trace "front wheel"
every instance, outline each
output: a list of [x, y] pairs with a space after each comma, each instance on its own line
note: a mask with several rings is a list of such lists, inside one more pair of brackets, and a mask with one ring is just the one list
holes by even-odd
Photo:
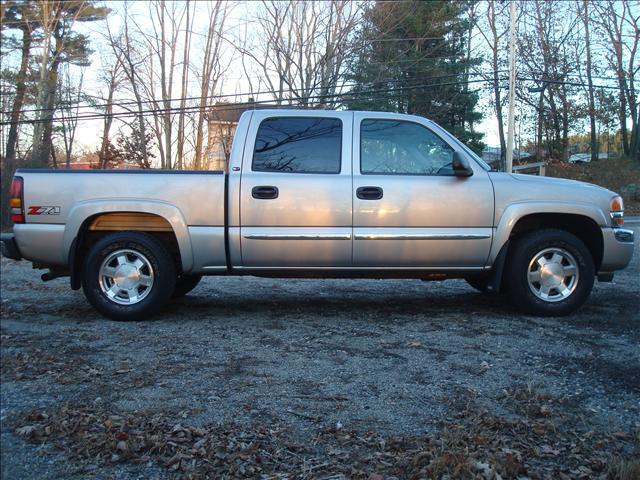
[[152, 315], [165, 305], [174, 291], [176, 279], [176, 269], [173, 259], [159, 240], [148, 234], [140, 232], [119, 232], [105, 236], [95, 243], [90, 249], [84, 266], [82, 278], [83, 291], [91, 304], [102, 314], [115, 320], [140, 320]]
[[593, 286], [595, 275], [595, 268], [593, 258], [584, 243], [571, 233], [560, 230], [543, 230], [526, 234], [515, 242], [506, 267], [506, 278], [515, 305], [538, 316], [561, 316], [570, 314], [580, 307], [587, 299]]

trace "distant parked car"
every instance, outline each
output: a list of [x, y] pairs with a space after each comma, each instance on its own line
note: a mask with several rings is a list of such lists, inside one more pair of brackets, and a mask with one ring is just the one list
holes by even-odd
[[[591, 153], [579, 153], [570, 156], [568, 160], [569, 163], [591, 163]], [[609, 158], [609, 153], [598, 153], [598, 160], [605, 160]]]
[[577, 153], [579, 154], [574, 154], [569, 157], [568, 162], [571, 163], [589, 163], [591, 160], [591, 154], [589, 153]]

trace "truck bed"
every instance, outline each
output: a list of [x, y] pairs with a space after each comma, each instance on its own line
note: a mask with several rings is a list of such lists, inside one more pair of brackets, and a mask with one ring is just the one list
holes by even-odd
[[[224, 250], [224, 193], [224, 172], [219, 171], [113, 170], [91, 170], [20, 169], [15, 173], [24, 180], [24, 203], [27, 222], [13, 228], [23, 256], [46, 264], [65, 265], [70, 247], [84, 221], [91, 216], [105, 211], [124, 212], [146, 212], [157, 215], [162, 213], [172, 226], [181, 249], [186, 247], [189, 254], [193, 251], [202, 252], [195, 260], [192, 255], [184, 255], [182, 267], [189, 271], [195, 265], [199, 267], [207, 265], [214, 267], [225, 267]], [[213, 252], [211, 247], [219, 247]]]

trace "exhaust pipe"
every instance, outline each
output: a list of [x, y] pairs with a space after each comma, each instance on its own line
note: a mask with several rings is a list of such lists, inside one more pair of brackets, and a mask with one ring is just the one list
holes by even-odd
[[50, 269], [49, 271], [42, 274], [41, 276], [41, 280], [45, 282], [51, 281], [52, 280], [70, 275], [70, 272], [68, 270], [58, 269]]

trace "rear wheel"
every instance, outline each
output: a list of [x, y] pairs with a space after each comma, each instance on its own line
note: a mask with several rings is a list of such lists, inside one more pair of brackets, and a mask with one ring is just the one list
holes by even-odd
[[152, 315], [165, 305], [173, 293], [176, 280], [176, 270], [173, 259], [159, 240], [148, 234], [140, 232], [118, 232], [103, 237], [91, 247], [84, 266], [82, 282], [85, 295], [91, 304], [102, 314], [115, 320], [140, 320]]
[[543, 230], [527, 234], [515, 242], [506, 267], [506, 278], [513, 300], [517, 306], [533, 314], [543, 316], [560, 316], [572, 313], [586, 301], [593, 286], [595, 275], [595, 266], [590, 252], [581, 240], [568, 232], [559, 230]]
[[177, 278], [175, 288], [172, 297], [177, 299], [186, 295], [190, 292], [198, 285], [202, 278], [202, 275], [182, 275]]

